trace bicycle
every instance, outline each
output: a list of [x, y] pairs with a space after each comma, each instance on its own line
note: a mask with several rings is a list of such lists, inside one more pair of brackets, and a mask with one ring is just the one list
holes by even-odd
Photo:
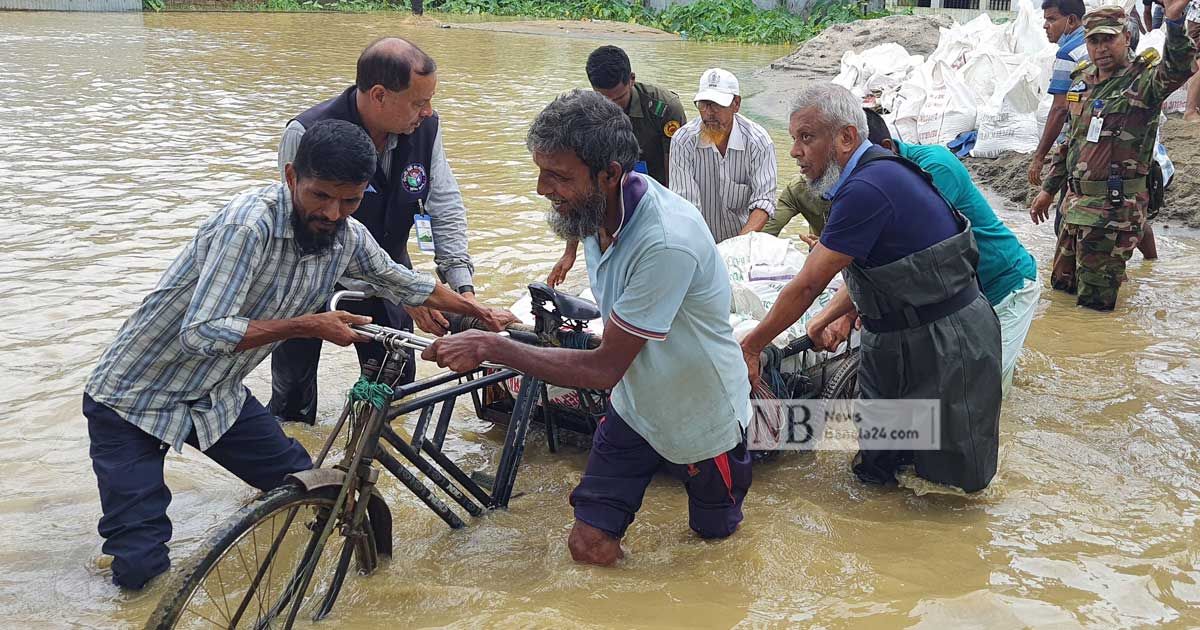
[[[360, 574], [369, 575], [391, 551], [391, 513], [377, 488], [380, 464], [453, 529], [465, 526], [464, 520], [399, 461], [401, 456], [473, 518], [489, 510], [508, 506], [541, 380], [521, 374], [528, 395], [518, 397], [490, 491], [441, 452], [456, 399], [470, 393], [478, 415], [483, 410], [478, 392], [519, 374], [504, 366], [487, 364], [467, 373], [444, 372], [406, 385], [398, 382], [411, 352], [425, 349], [433, 340], [401, 330], [370, 324], [352, 328], [388, 350], [381, 365], [368, 364], [349, 393], [347, 402], [311, 469], [290, 475], [284, 485], [267, 492], [237, 512], [173, 575], [169, 588], [145, 626], [157, 629], [184, 627], [291, 627], [301, 613], [316, 622], [330, 614], [353, 562]], [[594, 304], [558, 292], [539, 283], [535, 299], [536, 326], [512, 325], [505, 333], [524, 343], [597, 347], [599, 339], [583, 331], [586, 321], [600, 316]], [[411, 440], [405, 440], [389, 424], [391, 419], [419, 411]], [[329, 310], [337, 310], [340, 301], [367, 297], [360, 292], [340, 291], [330, 299]], [[345, 433], [342, 459], [332, 466], [323, 467], [326, 457]], [[471, 318], [451, 317], [453, 331], [479, 326]], [[441, 406], [432, 435], [427, 436], [436, 406]], [[336, 532], [342, 545], [330, 544]]]
[[[291, 628], [301, 614], [316, 622], [331, 613], [353, 562], [359, 574], [369, 575], [378, 567], [380, 558], [391, 554], [391, 512], [377, 488], [380, 464], [453, 529], [466, 526], [462, 518], [399, 461], [403, 458], [473, 518], [509, 504], [531, 421], [537, 416], [545, 427], [552, 452], [557, 444], [558, 425], [543, 380], [500, 365], [485, 364], [467, 373], [444, 372], [407, 384], [398, 383], [411, 350], [424, 350], [433, 340], [408, 332], [370, 324], [352, 328], [388, 350], [381, 365], [368, 363], [310, 470], [290, 474], [285, 484], [258, 497], [233, 515], [172, 577], [166, 593], [147, 622], [146, 629], [213, 627]], [[490, 410], [479, 393], [519, 376], [521, 392], [505, 407], [506, 436], [492, 483], [479, 482], [441, 451], [457, 398], [470, 394], [477, 417], [486, 418]], [[524, 343], [594, 349], [601, 339], [585, 331], [588, 322], [601, 316], [595, 304], [557, 291], [542, 283], [530, 284], [535, 325], [512, 324], [504, 334]], [[391, 419], [419, 411], [411, 439], [406, 440], [390, 426]], [[576, 390], [601, 410], [607, 403], [607, 391]], [[449, 315], [452, 333], [480, 326], [470, 318]], [[365, 298], [363, 293], [341, 290], [331, 298], [328, 309], [336, 311], [341, 300]], [[322, 466], [342, 434], [346, 435], [341, 459], [332, 466]], [[785, 357], [812, 348], [806, 337], [786, 348]], [[330, 544], [336, 533], [342, 545]], [[437, 406], [441, 407], [428, 436]]]

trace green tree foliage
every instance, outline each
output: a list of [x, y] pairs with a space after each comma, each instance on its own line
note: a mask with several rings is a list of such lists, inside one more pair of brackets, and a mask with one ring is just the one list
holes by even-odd
[[680, 34], [686, 38], [705, 41], [734, 41], [746, 43], [795, 43], [809, 39], [830, 24], [882, 16], [888, 13], [866, 13], [858, 1], [834, 0], [819, 5], [807, 16], [794, 15], [782, 10], [762, 11], [750, 0], [700, 0], [687, 5], [674, 5], [661, 12], [650, 10], [637, 3], [620, 0], [432, 0], [427, 3], [431, 9], [454, 13], [483, 14], [545, 18], [609, 20], [642, 24]]

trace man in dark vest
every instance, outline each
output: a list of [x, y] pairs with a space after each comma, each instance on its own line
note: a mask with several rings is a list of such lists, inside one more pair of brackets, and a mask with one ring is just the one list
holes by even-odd
[[[324, 119], [346, 120], [362, 127], [371, 138], [378, 153], [377, 169], [353, 218], [363, 223], [382, 248], [398, 263], [411, 268], [408, 247], [410, 233], [415, 230], [421, 251], [433, 251], [439, 275], [452, 289], [474, 300], [473, 267], [467, 250], [466, 213], [455, 177], [445, 158], [438, 116], [430, 105], [437, 86], [436, 63], [412, 42], [396, 37], [384, 37], [368, 45], [357, 60], [356, 82], [339, 95], [315, 106], [289, 121], [281, 142], [278, 159], [281, 171], [293, 158], [305, 129]], [[282, 420], [315, 423], [317, 400], [317, 369], [322, 343], [319, 339], [292, 339], [280, 345], [272, 354], [272, 396], [269, 410]], [[420, 307], [401, 306], [376, 298], [346, 308], [371, 318], [380, 325], [412, 330], [413, 322], [424, 331], [438, 336], [445, 333], [446, 320], [436, 311]], [[360, 362], [383, 356], [377, 344], [356, 344]], [[410, 360], [405, 381], [411, 380], [415, 366]]]
[[[943, 200], [927, 175], [914, 164], [868, 141], [868, 123], [859, 99], [840, 86], [819, 83], [803, 91], [792, 108], [788, 129], [795, 142], [791, 151], [814, 192], [832, 201], [829, 218], [799, 274], [787, 285], [768, 314], [741, 342], [752, 380], [759, 376], [758, 355], [778, 334], [797, 321], [838, 272], [842, 272], [846, 284], [831, 303], [808, 324], [808, 333], [819, 349], [837, 346], [857, 316], [862, 319], [861, 360], [858, 377], [863, 409], [880, 408], [879, 400], [937, 400], [940, 413], [938, 450], [866, 449], [861, 441], [853, 472], [866, 483], [891, 484], [899, 468], [912, 463], [917, 477], [973, 492], [986, 488], [995, 474], [998, 454], [998, 427], [1001, 399], [1001, 333], [997, 318], [979, 287], [976, 272], [979, 255], [968, 220]], [[888, 431], [895, 416], [866, 417], [862, 420]]]

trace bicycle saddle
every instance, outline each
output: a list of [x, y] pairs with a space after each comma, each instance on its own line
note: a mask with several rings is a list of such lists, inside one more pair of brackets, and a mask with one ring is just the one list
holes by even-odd
[[536, 282], [528, 285], [529, 291], [534, 302], [552, 302], [558, 312], [563, 318], [581, 321], [590, 321], [600, 317], [600, 311], [594, 303], [585, 299], [560, 292], [543, 282]]

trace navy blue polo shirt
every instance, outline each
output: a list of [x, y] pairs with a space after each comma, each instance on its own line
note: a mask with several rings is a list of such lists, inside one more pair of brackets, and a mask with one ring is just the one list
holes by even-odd
[[858, 168], [859, 161], [867, 150], [886, 151], [864, 140], [845, 167], [842, 176], [829, 195], [832, 202], [828, 221], [820, 236], [820, 243], [829, 249], [854, 258], [856, 263], [865, 268], [877, 267], [899, 260], [958, 234], [958, 228], [950, 208], [936, 190], [916, 173], [903, 165], [889, 160], [876, 160]]

